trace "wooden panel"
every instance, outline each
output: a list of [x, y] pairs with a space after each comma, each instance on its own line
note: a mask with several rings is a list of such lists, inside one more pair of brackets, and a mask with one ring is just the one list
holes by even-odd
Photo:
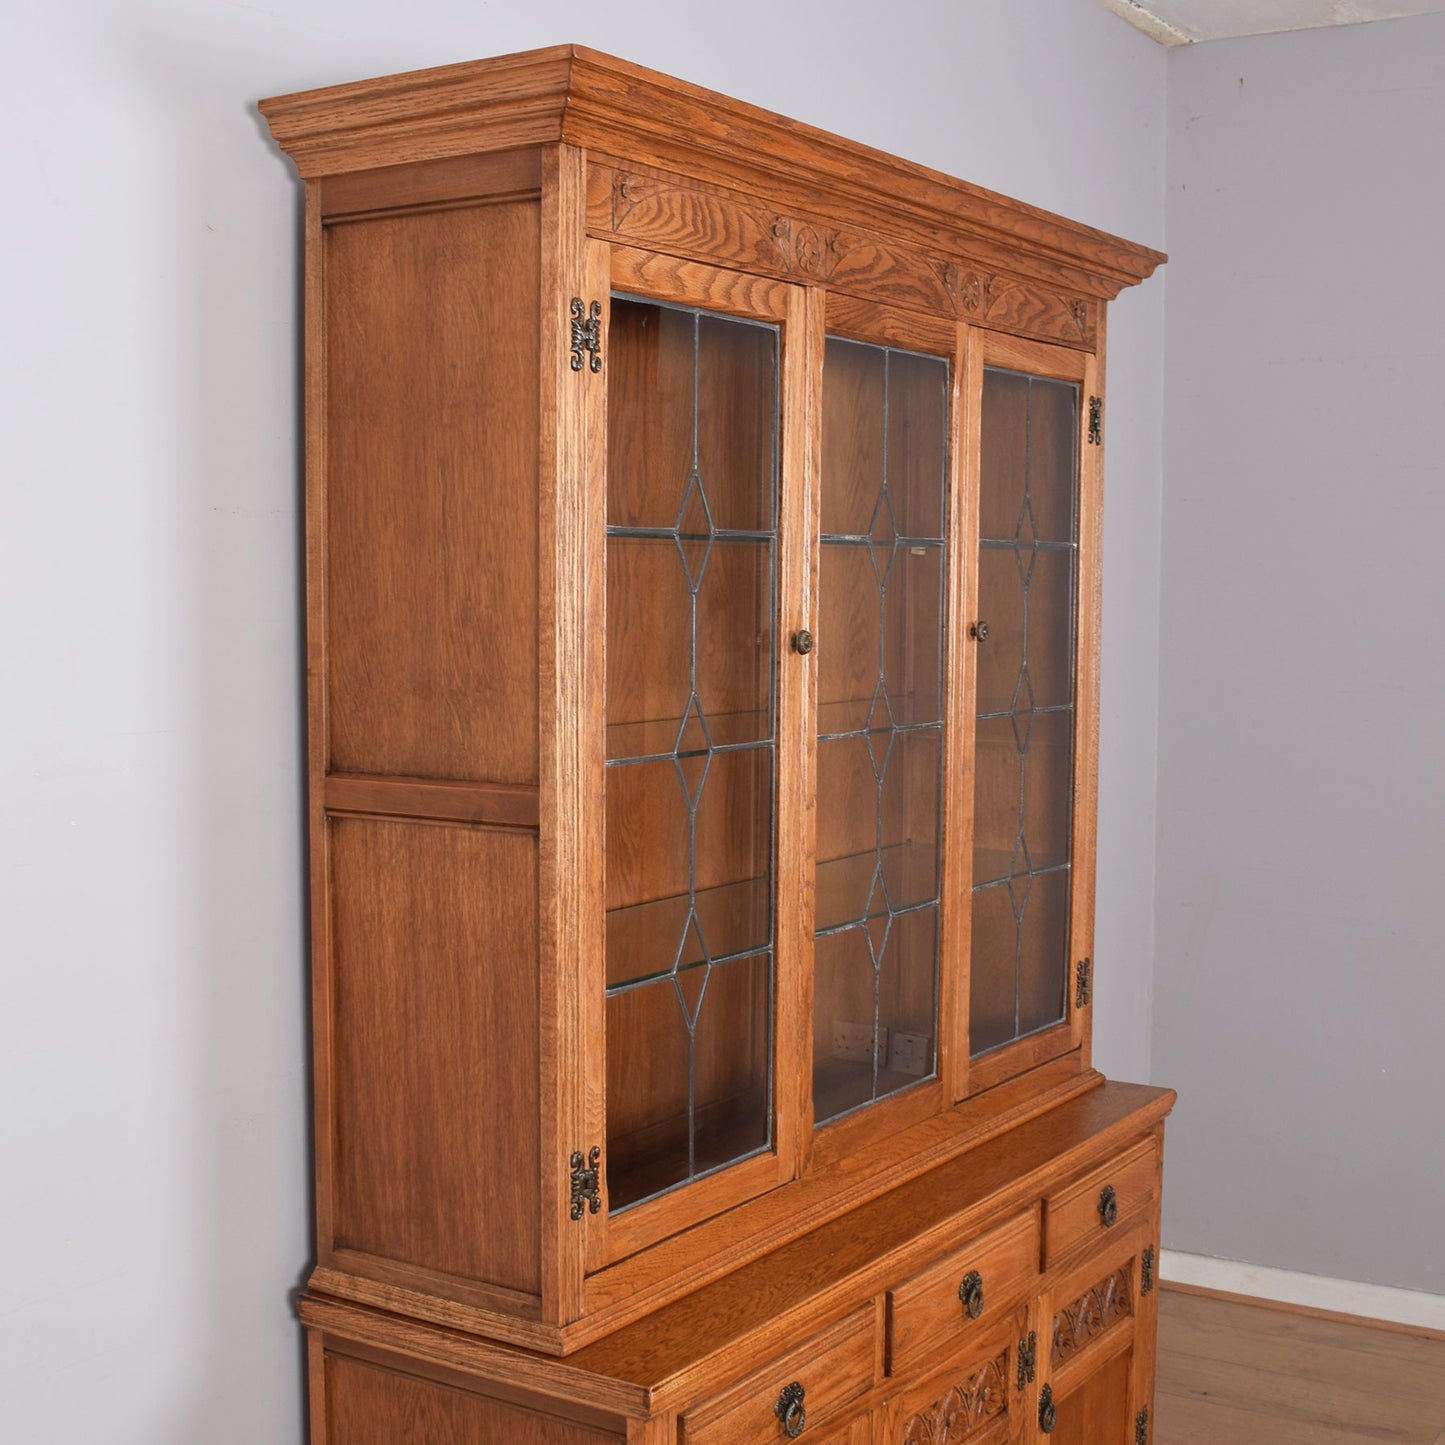
[[327, 221], [371, 211], [458, 203], [475, 199], [493, 200], [539, 192], [541, 181], [540, 151], [528, 149], [485, 155], [469, 156], [328, 177], [316, 183], [322, 215]]
[[693, 174], [744, 189], [767, 189], [785, 209], [809, 210], [826, 196], [829, 211], [865, 226], [883, 225], [936, 245], [942, 240], [981, 258], [1003, 257], [1033, 274], [1108, 296], [1150, 274], [1164, 255], [855, 143], [583, 47], [562, 46], [263, 100], [259, 105], [279, 143], [308, 178], [396, 163], [563, 140], [597, 154], [629, 157], [628, 164]]
[[1135, 1307], [1132, 1261], [1110, 1271], [1055, 1312], [1051, 1325], [1048, 1362], [1051, 1370], [1055, 1370], [1081, 1354], [1116, 1323], [1133, 1317]]
[[1055, 1401], [1057, 1420], [1048, 1445], [1127, 1445], [1135, 1439], [1130, 1392], [1130, 1355], [1126, 1350], [1101, 1364], [1100, 1368]]
[[1007, 1330], [994, 1330], [991, 1339], [978, 1339], [943, 1368], [923, 1377], [899, 1382], [896, 1393], [886, 1401], [884, 1439], [888, 1445], [949, 1445], [966, 1440], [971, 1445], [988, 1445], [1017, 1438], [1017, 1413], [1026, 1399], [1015, 1388], [1016, 1363], [1015, 1342], [1028, 1329], [1023, 1312], [1019, 1310]]
[[330, 766], [337, 771], [517, 783], [537, 782], [537, 693], [538, 205], [512, 203], [331, 226], [326, 236], [327, 472]]
[[[987, 1329], [1022, 1298], [1037, 1280], [1040, 1260], [1040, 1226], [1037, 1208], [1011, 1219], [946, 1255], [889, 1293], [889, 1371], [894, 1374], [925, 1353], [950, 1347]], [[960, 1296], [961, 1283], [972, 1271], [980, 1275], [983, 1306], [978, 1316], [970, 1316]]]
[[[1152, 1140], [1122, 1154], [1066, 1188], [1050, 1194], [1045, 1203], [1045, 1264], [1049, 1268], [1075, 1250], [1102, 1243], [1146, 1215], [1154, 1203], [1157, 1162], [1156, 1146]], [[1100, 1206], [1105, 1189], [1113, 1191], [1115, 1209], [1113, 1221], [1106, 1220]]]
[[751, 1442], [771, 1442], [782, 1437], [776, 1406], [784, 1388], [796, 1382], [803, 1386], [803, 1407], [809, 1428], [861, 1395], [873, 1384], [875, 1365], [875, 1311], [870, 1303], [748, 1376], [744, 1381], [683, 1415], [681, 1436], [685, 1445], [747, 1445]]
[[369, 1362], [327, 1354], [324, 1371], [326, 1434], [316, 1438], [315, 1445], [436, 1445], [494, 1445], [503, 1439], [510, 1445], [604, 1445], [621, 1440], [623, 1436], [494, 1399], [433, 1380], [400, 1373]]
[[539, 1198], [536, 840], [525, 833], [343, 818], [331, 824], [333, 1078], [335, 1175], [332, 1201], [337, 1245], [528, 1292], [539, 1288], [537, 1245]]
[[585, 1250], [593, 1245], [591, 1226], [598, 1216], [572, 1220], [570, 1159], [602, 1144], [600, 1116], [600, 1020], [592, 1019], [595, 960], [601, 956], [602, 770], [600, 753], [603, 487], [597, 474], [606, 384], [588, 369], [572, 370], [570, 298], [578, 294], [607, 303], [606, 258], [587, 246], [581, 224], [584, 158], [568, 146], [545, 153], [542, 216], [542, 287], [538, 310], [540, 386], [543, 422], [539, 464], [538, 698], [540, 715], [539, 978], [541, 1005], [540, 1087], [544, 1168], [541, 1217], [545, 1319], [568, 1321], [580, 1312]]
[[589, 226], [594, 233], [678, 255], [812, 284], [827, 284], [830, 294], [844, 294], [1087, 349], [1094, 345], [1100, 305], [1096, 298], [1059, 291], [976, 263], [970, 263], [856, 227], [838, 225], [776, 209], [766, 200], [691, 182], [676, 176], [625, 169], [595, 169], [589, 177]]
[[444, 784], [423, 779], [383, 778], [332, 773], [325, 781], [325, 805], [329, 813], [375, 814], [535, 829], [538, 825], [538, 797], [536, 788], [525, 786]]

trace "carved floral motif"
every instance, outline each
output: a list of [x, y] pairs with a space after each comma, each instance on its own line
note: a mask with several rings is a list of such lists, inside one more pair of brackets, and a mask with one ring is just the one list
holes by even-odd
[[1129, 1271], [1126, 1267], [1118, 1270], [1088, 1291], [1076, 1302], [1060, 1311], [1055, 1318], [1051, 1359], [1055, 1366], [1072, 1356], [1116, 1321], [1133, 1313]]
[[615, 172], [614, 177], [613, 209], [615, 225], [620, 223], [635, 206], [658, 195], [660, 188], [657, 182], [651, 178], [624, 172]]
[[986, 316], [993, 297], [995, 278], [994, 273], [982, 272], [950, 263], [943, 268], [942, 277], [956, 311], [961, 314]]
[[837, 233], [833, 230], [796, 222], [786, 217], [777, 217], [772, 224], [772, 234], [782, 257], [785, 270], [825, 280], [831, 273], [842, 250]]
[[982, 1426], [1006, 1413], [1008, 1400], [1006, 1385], [1007, 1353], [1001, 1355], [951, 1389], [935, 1404], [910, 1416], [905, 1423], [899, 1445], [949, 1445], [964, 1440]]

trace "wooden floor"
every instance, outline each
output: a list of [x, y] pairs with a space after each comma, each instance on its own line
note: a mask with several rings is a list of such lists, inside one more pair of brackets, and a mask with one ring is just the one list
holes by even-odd
[[1165, 1286], [1160, 1293], [1159, 1345], [1153, 1445], [1347, 1445], [1386, 1441], [1409, 1445], [1445, 1445], [1445, 1339], [1254, 1304], [1187, 1293]]

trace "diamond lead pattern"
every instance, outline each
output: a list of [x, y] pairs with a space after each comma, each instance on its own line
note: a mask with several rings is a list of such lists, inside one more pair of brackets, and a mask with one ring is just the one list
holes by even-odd
[[[939, 657], [942, 616], [928, 616], [927, 563], [915, 564], [910, 556], [941, 559], [943, 540], [939, 535], [946, 468], [946, 365], [942, 360], [829, 337], [824, 384], [835, 361], [845, 388], [861, 382], [861, 390], [844, 395], [877, 397], [881, 412], [860, 418], [860, 434], [868, 438], [835, 478], [823, 477], [825, 517], [832, 485], [842, 497], [873, 498], [865, 532], [859, 525], [864, 514], [851, 500], [834, 511], [843, 530], [822, 537], [824, 548], [866, 548], [877, 595], [850, 599], [848, 636], [820, 637], [820, 650], [832, 645], [857, 646], [858, 652], [837, 669], [848, 678], [848, 716], [837, 732], [823, 732], [819, 768], [836, 767], [858, 791], [857, 810], [872, 807], [871, 847], [863, 846], [864, 818], [857, 818], [839, 874], [848, 878], [848, 895], [833, 908], [818, 937], [862, 937], [872, 975], [871, 1081], [852, 1089], [843, 1110], [877, 1098], [924, 1074], [934, 1024], [926, 1012], [893, 1000], [907, 988], [921, 992], [922, 967], [933, 969], [936, 988], [937, 826], [916, 820], [912, 795], [921, 787], [939, 791], [942, 779], [923, 776], [921, 759], [941, 759], [942, 709], [915, 677]], [[921, 919], [934, 915], [934, 953], [923, 953]], [[908, 1073], [901, 1077], [888, 1047], [903, 1039]], [[933, 516], [925, 537], [908, 534], [909, 518]], [[874, 789], [869, 802], [858, 744], [865, 749]], [[866, 572], [847, 569], [855, 587], [866, 593]], [[840, 1108], [832, 1103], [819, 1117], [834, 1117]], [[859, 1006], [867, 975], [859, 970]], [[864, 1024], [861, 1013], [848, 1023]]]

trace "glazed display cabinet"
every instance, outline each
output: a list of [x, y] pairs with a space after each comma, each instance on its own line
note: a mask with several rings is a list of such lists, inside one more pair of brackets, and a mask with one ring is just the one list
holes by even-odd
[[307, 575], [317, 1260], [303, 1299], [317, 1445], [519, 1441], [745, 1442], [1146, 1441], [1153, 1373], [1154, 1273], [1165, 1091], [1104, 1081], [1090, 1065], [1105, 302], [1164, 259], [1157, 253], [597, 53], [566, 47], [293, 95], [261, 107], [306, 182]]

